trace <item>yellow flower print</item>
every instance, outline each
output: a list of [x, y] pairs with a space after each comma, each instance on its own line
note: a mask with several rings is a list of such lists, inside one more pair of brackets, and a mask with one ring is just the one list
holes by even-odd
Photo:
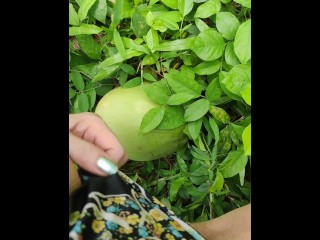
[[156, 223], [155, 225], [154, 223], [154, 233], [156, 236], [160, 236], [164, 230], [161, 224], [160, 223]]
[[114, 200], [114, 202], [118, 204], [122, 204], [122, 206], [125, 202], [125, 197], [115, 197]]
[[103, 206], [107, 207], [105, 206], [109, 206], [114, 202], [114, 198], [112, 197], [110, 198], [106, 199], [108, 200], [103, 201], [102, 205], [103, 203]]
[[178, 222], [174, 221], [170, 221], [170, 223], [176, 230], [180, 231], [184, 231], [186, 230], [182, 227], [184, 226], [181, 226]]
[[92, 228], [95, 233], [100, 233], [105, 227], [105, 223], [104, 221], [94, 220], [92, 224]]
[[169, 240], [175, 240], [174, 236], [169, 233], [168, 232], [165, 236], [166, 239]]
[[153, 199], [154, 203], [155, 203], [161, 206], [161, 207], [165, 207], [165, 205], [156, 198], [154, 196]]
[[138, 215], [136, 214], [132, 214], [134, 215], [129, 215], [127, 218], [127, 222], [132, 225], [137, 225], [135, 224], [139, 223], [140, 220]]
[[154, 209], [150, 210], [149, 214], [157, 221], [161, 221], [168, 218], [167, 217], [167, 216], [159, 210], [157, 209]]
[[119, 230], [120, 233], [123, 234], [131, 234], [133, 232], [133, 228], [132, 227], [126, 228], [120, 227]]

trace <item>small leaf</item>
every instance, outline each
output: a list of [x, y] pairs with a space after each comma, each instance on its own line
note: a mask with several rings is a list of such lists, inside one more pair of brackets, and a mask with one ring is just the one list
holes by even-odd
[[[210, 159], [210, 154], [208, 152], [204, 151], [203, 151], [199, 149], [194, 146], [192, 146], [191, 152], [192, 156], [196, 158], [197, 159], [205, 161], [209, 161]], [[192, 170], [192, 175], [196, 175], [195, 172], [198, 173], [202, 172], [201, 171], [201, 170]], [[207, 175], [207, 170], [208, 172], [207, 166], [204, 166], [206, 170], [206, 172], [203, 172], [203, 169], [202, 171], [203, 173], [201, 174], [206, 175]], [[198, 139], [200, 139], [199, 137]], [[199, 169], [198, 167], [197, 169]], [[199, 176], [198, 174], [197, 176]]]
[[196, 12], [194, 16], [196, 18], [207, 18], [219, 12], [221, 8], [221, 2], [218, 0], [208, 0], [208, 1], [202, 4], [198, 7]]
[[208, 112], [210, 103], [207, 99], [202, 99], [198, 100], [189, 105], [185, 111], [185, 116], [184, 114], [185, 121], [194, 121], [202, 117]]
[[251, 8], [251, 0], [233, 0], [236, 2], [240, 4], [245, 7], [250, 8]]
[[169, 97], [163, 89], [163, 88], [160, 87], [156, 85], [152, 84], [146, 84], [148, 85], [144, 85], [143, 88], [144, 92], [147, 94], [150, 99], [157, 103], [161, 104], [161, 105], [165, 104], [168, 100]]
[[210, 75], [216, 72], [220, 69], [221, 63], [220, 61], [216, 60], [209, 62], [203, 62], [198, 65], [194, 68], [194, 72], [199, 75]]
[[100, 59], [101, 55], [101, 49], [99, 45], [94, 39], [91, 35], [77, 35], [76, 38], [83, 52], [89, 57], [93, 59]]
[[69, 100], [73, 98], [76, 94], [76, 93], [73, 89], [69, 87]]
[[178, 150], [176, 156], [176, 157], [179, 167], [182, 172], [187, 173], [188, 171], [188, 167], [183, 158], [183, 150]]
[[120, 67], [118, 66], [120, 65], [116, 64], [115, 65], [104, 67], [100, 69], [97, 75], [95, 75], [95, 76], [92, 80], [92, 82], [94, 82], [102, 80], [108, 77], [109, 76]]
[[77, 13], [74, 8], [72, 4], [70, 2], [69, 5], [69, 24], [72, 25], [78, 26], [80, 23]]
[[250, 107], [251, 105], [251, 84], [249, 84], [241, 91], [241, 95], [245, 101]]
[[213, 119], [209, 117], [209, 124], [212, 130], [213, 130], [215, 142], [217, 143], [219, 140], [220, 135], [219, 133], [219, 129], [217, 124], [214, 119]]
[[120, 85], [122, 86], [126, 83], [128, 78], [128, 74], [126, 72], [122, 71], [120, 71], [119, 74], [119, 79], [118, 77]]
[[145, 55], [142, 61], [142, 65], [144, 66], [148, 65], [152, 65], [156, 63], [157, 62], [159, 58], [159, 54], [158, 52], [154, 52], [154, 53], [149, 55]]
[[140, 14], [136, 10], [131, 19], [132, 23], [132, 29], [136, 36], [138, 37], [142, 37], [147, 34], [150, 28], [147, 24], [145, 18]]
[[152, 74], [144, 72], [143, 74], [143, 78], [146, 80], [154, 82], [158, 80], [152, 75]]
[[216, 173], [216, 177], [209, 191], [212, 193], [220, 192], [222, 190], [224, 182], [224, 178], [222, 174], [217, 170]]
[[81, 91], [84, 90], [85, 85], [83, 79], [81, 75], [78, 71], [71, 71], [70, 76], [70, 78], [77, 89]]
[[114, 39], [113, 39], [117, 49], [119, 53], [123, 59], [126, 59], [127, 55], [126, 57], [126, 51], [120, 35], [118, 31], [115, 28], [113, 34]]
[[130, 65], [124, 63], [120, 65], [120, 68], [125, 72], [130, 75], [135, 75], [136, 72], [134, 68]]
[[192, 9], [194, 4], [193, 0], [178, 0], [178, 8], [180, 12], [183, 15], [181, 16], [185, 16], [190, 13]]
[[155, 47], [154, 49], [158, 51], [178, 51], [191, 49], [194, 44], [195, 40], [195, 38], [193, 37], [191, 38], [181, 39], [177, 40], [169, 41], [162, 43]]
[[122, 87], [125, 88], [131, 88], [137, 86], [141, 83], [141, 78], [139, 77], [135, 77], [137, 78], [134, 78], [126, 82]]
[[242, 136], [243, 143], [244, 147], [244, 154], [247, 156], [251, 156], [251, 124], [249, 124], [244, 130]]
[[165, 109], [161, 107], [157, 107], [152, 109], [145, 114], [142, 120], [140, 128], [141, 133], [144, 134], [156, 128], [161, 122], [163, 118], [165, 113]]
[[210, 27], [203, 21], [199, 18], [196, 18], [195, 21], [195, 23], [200, 32], [202, 32], [208, 29], [210, 29]]
[[162, 3], [170, 8], [174, 9], [178, 9], [178, 0], [161, 0]]
[[180, 105], [187, 102], [195, 97], [193, 96], [195, 95], [192, 95], [188, 93], [184, 93], [182, 92], [183, 93], [179, 93], [171, 95], [166, 103], [169, 105]]
[[184, 109], [180, 106], [168, 106], [170, 107], [166, 107], [164, 116], [161, 122], [157, 128], [158, 129], [164, 129], [162, 130], [169, 129], [175, 129], [185, 124], [184, 117]]
[[229, 40], [233, 40], [237, 31], [237, 30], [240, 25], [240, 23], [236, 16], [234, 15], [230, 12], [218, 12], [216, 16], [216, 26], [218, 30], [222, 35], [225, 39]]
[[205, 61], [212, 61], [217, 59], [222, 56], [224, 51], [225, 43], [220, 33], [213, 29], [209, 29], [200, 33], [196, 38], [193, 45], [192, 49], [196, 54], [198, 57]]
[[87, 17], [87, 15], [89, 10], [95, 2], [97, 0], [83, 0], [82, 4], [81, 4], [79, 9], [78, 12], [78, 16], [81, 22], [82, 21]]
[[117, 27], [121, 20], [122, 16], [123, 6], [124, 0], [117, 0], [114, 5], [112, 17], [112, 22], [109, 28], [112, 31]]
[[77, 96], [78, 100], [78, 106], [80, 111], [83, 112], [87, 112], [89, 109], [89, 103], [87, 95], [85, 93], [81, 93]]
[[90, 35], [93, 34], [97, 34], [101, 32], [102, 30], [103, 29], [95, 25], [91, 24], [82, 24], [78, 27], [69, 27], [69, 36], [73, 36], [82, 34], [86, 34]]
[[223, 109], [219, 107], [217, 107], [213, 105], [211, 105], [209, 109], [210, 112], [215, 119], [222, 123], [227, 124], [230, 122], [230, 117], [228, 113]]
[[245, 177], [245, 168], [239, 172], [239, 175], [240, 185], [243, 186]]
[[248, 19], [248, 20], [242, 23], [239, 27], [236, 34], [234, 42], [234, 51], [241, 63], [247, 63], [250, 58], [251, 60], [251, 19]]
[[201, 118], [197, 120], [192, 122], [189, 122], [187, 126], [188, 126], [188, 130], [190, 135], [193, 140], [197, 139], [199, 137], [200, 129], [201, 131], [202, 122], [202, 118]]
[[226, 63], [232, 66], [235, 66], [240, 64], [240, 62], [236, 55], [234, 51], [234, 46], [233, 42], [229, 42], [226, 47], [225, 52], [225, 57]]
[[180, 188], [183, 184], [186, 181], [187, 177], [181, 177], [171, 182], [170, 186], [169, 195], [169, 199], [172, 203], [176, 198], [177, 194]]
[[216, 78], [212, 80], [207, 87], [205, 95], [209, 101], [218, 101], [220, 99], [222, 92], [222, 90], [220, 86], [219, 80], [220, 79]]
[[157, 33], [154, 29], [150, 28], [148, 32], [146, 38], [146, 42], [151, 51], [153, 52], [155, 51], [154, 49], [158, 44], [159, 46], [159, 38]]
[[237, 149], [239, 150], [231, 151], [221, 164], [219, 165], [218, 169], [222, 174], [224, 178], [229, 178], [234, 176], [244, 169], [247, 163], [248, 158], [245, 155], [243, 151], [243, 149]]
[[228, 152], [230, 149], [232, 145], [232, 141], [230, 136], [229, 129], [230, 128], [226, 127], [220, 131], [220, 135], [219, 142], [217, 144], [218, 152], [221, 156], [222, 155]]
[[94, 107], [96, 100], [96, 91], [95, 89], [91, 89], [87, 91], [86, 92], [89, 102], [89, 110], [90, 110]]
[[96, 1], [93, 5], [89, 11], [89, 14], [93, 16], [93, 17], [99, 21], [104, 24], [106, 24], [106, 20], [107, 12], [108, 9], [106, 0], [96, 0]]

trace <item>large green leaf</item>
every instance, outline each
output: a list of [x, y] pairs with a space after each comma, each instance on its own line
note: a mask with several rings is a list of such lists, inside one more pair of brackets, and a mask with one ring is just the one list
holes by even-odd
[[232, 66], [235, 66], [240, 64], [240, 62], [236, 55], [234, 51], [234, 46], [233, 42], [229, 42], [226, 47], [225, 52], [225, 57], [226, 63]]
[[234, 176], [244, 169], [247, 163], [248, 159], [245, 155], [243, 149], [239, 149], [234, 151], [229, 152], [228, 156], [224, 159], [224, 161], [219, 165], [218, 169], [222, 174], [224, 178], [229, 178]]
[[93, 16], [93, 17], [99, 21], [104, 24], [106, 24], [106, 19], [108, 7], [107, 6], [107, 1], [105, 0], [96, 0], [96, 1], [93, 5], [89, 11], [89, 14]]
[[163, 118], [165, 113], [165, 109], [162, 107], [158, 107], [150, 110], [145, 114], [142, 120], [140, 127], [140, 131], [143, 135], [144, 134], [151, 131], [157, 127], [161, 122]]
[[187, 93], [181, 92], [183, 93], [179, 93], [171, 95], [166, 103], [169, 105], [180, 105], [187, 102], [195, 97], [194, 96], [194, 95]]
[[216, 16], [216, 26], [218, 30], [222, 35], [225, 39], [229, 40], [233, 40], [237, 31], [237, 30], [240, 25], [240, 23], [236, 16], [229, 12], [218, 12]]
[[159, 45], [159, 37], [157, 33], [154, 29], [150, 28], [148, 32], [146, 38], [146, 42], [151, 51], [154, 52], [155, 47]]
[[144, 92], [147, 94], [149, 98], [153, 100], [153, 101], [162, 105], [166, 103], [168, 101], [169, 97], [163, 89], [159, 86], [155, 84], [146, 84], [148, 85], [144, 85], [143, 88]]
[[218, 101], [220, 99], [222, 92], [222, 90], [219, 83], [219, 79], [218, 78], [214, 78], [209, 84], [206, 89], [206, 93], [205, 94], [208, 100], [211, 101]]
[[82, 4], [81, 4], [79, 9], [78, 12], [78, 16], [80, 21], [82, 21], [86, 18], [89, 11], [91, 7], [92, 7], [96, 0], [83, 0]]
[[169, 129], [173, 129], [177, 128], [181, 126], [185, 123], [184, 118], [184, 109], [180, 106], [169, 106], [165, 108], [165, 113], [163, 119], [159, 125], [158, 125], [157, 129], [164, 129], [162, 130]]
[[95, 25], [91, 24], [86, 24], [82, 23], [79, 27], [69, 27], [69, 36], [73, 36], [83, 34], [97, 34], [101, 32], [102, 30], [103, 29]]
[[178, 9], [178, 0], [161, 0], [162, 3], [169, 7], [173, 9]]
[[223, 187], [224, 182], [224, 178], [222, 174], [217, 170], [216, 173], [216, 177], [211, 187], [210, 188], [210, 192], [213, 193], [220, 192]]
[[75, 10], [72, 4], [70, 2], [69, 5], [69, 24], [72, 25], [78, 26], [80, 22], [79, 19], [79, 18], [76, 11]]
[[117, 27], [120, 22], [122, 18], [122, 12], [123, 8], [124, 0], [117, 0], [114, 5], [112, 17], [112, 22], [109, 29], [112, 31]]
[[183, 15], [181, 16], [185, 16], [190, 13], [192, 9], [194, 4], [193, 0], [178, 0], [178, 8], [180, 12]]
[[206, 30], [211, 28], [203, 21], [199, 18], [196, 18], [195, 21], [195, 23], [200, 32], [204, 32], [202, 31]]
[[241, 95], [247, 104], [251, 106], [251, 84], [249, 84], [241, 91]]
[[209, 109], [210, 112], [215, 119], [224, 124], [228, 124], [230, 121], [230, 115], [223, 109], [219, 107], [212, 105], [211, 105]]
[[234, 50], [237, 56], [241, 63], [247, 63], [250, 58], [251, 60], [251, 19], [248, 19], [248, 20], [242, 23], [239, 27], [236, 34], [234, 42]]
[[83, 79], [81, 75], [78, 71], [71, 71], [71, 72], [69, 76], [73, 83], [76, 88], [81, 91], [84, 90], [85, 85]]
[[82, 35], [77, 35], [76, 38], [79, 44], [79, 45], [85, 54], [89, 57], [93, 59], [100, 59], [101, 57], [101, 49], [99, 45], [94, 39], [91, 35], [80, 34]]
[[207, 29], [199, 34], [196, 38], [193, 45], [192, 49], [196, 54], [198, 57], [205, 61], [212, 61], [217, 59], [222, 56], [222, 55], [224, 51], [225, 43], [220, 33], [213, 29]]
[[192, 122], [189, 122], [187, 126], [188, 128], [189, 133], [192, 139], [194, 140], [198, 138], [199, 137], [200, 129], [201, 131], [202, 122], [202, 118], [201, 118], [197, 120]]
[[115, 29], [114, 28], [113, 37], [114, 43], [119, 53], [123, 59], [126, 59], [127, 55], [126, 57], [126, 51], [120, 35], [118, 31]]
[[132, 79], [131, 79], [125, 83], [122, 87], [125, 88], [131, 88], [137, 86], [141, 83], [141, 77], [136, 77]]
[[84, 93], [79, 93], [77, 97], [79, 110], [82, 112], [87, 112], [89, 109], [89, 103], [88, 96]]
[[131, 19], [132, 23], [132, 27], [133, 31], [137, 37], [142, 37], [147, 34], [150, 28], [147, 24], [145, 18], [140, 14], [136, 10]]
[[251, 8], [251, 0], [233, 0], [236, 2], [240, 4], [245, 7], [250, 8]]
[[197, 120], [202, 117], [207, 113], [209, 109], [210, 103], [207, 99], [199, 99], [188, 106], [185, 111], [185, 116], [184, 114], [185, 121], [193, 121]]
[[244, 147], [244, 152], [246, 156], [251, 156], [251, 124], [249, 124], [244, 130], [242, 134], [242, 138]]
[[158, 51], [179, 51], [184, 50], [191, 49], [194, 44], [195, 40], [194, 36], [193, 38], [189, 38], [176, 40], [164, 42], [155, 47], [154, 49]]
[[115, 71], [119, 68], [119, 64], [114, 64], [116, 65], [113, 65], [101, 68], [100, 69], [98, 73], [92, 80], [92, 82], [94, 82], [102, 80], [108, 77], [109, 76]]
[[198, 7], [196, 12], [194, 16], [196, 18], [207, 18], [219, 12], [221, 8], [221, 2], [218, 0], [208, 0], [208, 1], [202, 4]]
[[194, 72], [199, 75], [210, 75], [216, 72], [220, 69], [221, 63], [220, 61], [216, 60], [208, 62], [203, 62], [198, 65], [194, 68]]

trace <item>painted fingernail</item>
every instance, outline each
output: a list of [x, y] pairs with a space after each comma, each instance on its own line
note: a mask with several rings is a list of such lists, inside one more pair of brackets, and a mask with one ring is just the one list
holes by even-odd
[[104, 157], [102, 157], [98, 159], [97, 164], [98, 168], [101, 170], [105, 173], [109, 175], [113, 175], [113, 174], [117, 173], [118, 169], [118, 166], [116, 164]]

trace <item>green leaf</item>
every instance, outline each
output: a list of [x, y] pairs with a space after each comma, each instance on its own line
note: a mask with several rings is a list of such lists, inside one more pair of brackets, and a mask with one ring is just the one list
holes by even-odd
[[145, 19], [141, 14], [136, 11], [133, 15], [131, 19], [132, 23], [132, 29], [136, 36], [138, 37], [142, 37], [147, 34], [150, 28], [147, 24]]
[[80, 111], [83, 112], [87, 112], [89, 109], [89, 103], [87, 95], [84, 93], [80, 93], [80, 95], [79, 93], [77, 97], [78, 101], [78, 106]]
[[148, 85], [144, 85], [143, 88], [144, 92], [148, 95], [149, 98], [155, 102], [160, 104], [163, 105], [167, 102], [169, 97], [163, 89], [163, 88], [160, 87], [156, 85], [152, 84], [146, 84]]
[[226, 4], [232, 1], [233, 0], [220, 0], [221, 2]]
[[157, 16], [154, 23], [158, 22], [159, 21], [166, 27], [172, 30], [178, 30], [179, 28], [177, 22], [180, 22], [183, 18], [180, 12], [178, 11], [171, 11], [169, 12], [164, 12]]
[[165, 113], [163, 119], [157, 128], [158, 129], [163, 129], [161, 130], [169, 129], [173, 129], [177, 128], [181, 126], [185, 123], [184, 118], [184, 109], [180, 106], [170, 106], [165, 108]]
[[242, 23], [239, 27], [236, 34], [234, 42], [234, 51], [241, 63], [247, 63], [250, 58], [251, 60], [251, 19], [248, 19], [248, 20]]
[[89, 14], [93, 16], [96, 19], [101, 22], [101, 23], [106, 24], [106, 19], [108, 7], [107, 6], [107, 1], [105, 0], [96, 0], [95, 2], [89, 11]]
[[183, 15], [181, 16], [185, 16], [190, 13], [192, 9], [194, 4], [193, 0], [178, 0], [178, 8], [180, 12]]
[[194, 44], [196, 38], [192, 37], [193, 38], [189, 38], [176, 40], [164, 42], [160, 44], [154, 48], [157, 51], [179, 51], [184, 50], [191, 49]]
[[69, 27], [69, 36], [73, 36], [82, 34], [86, 34], [90, 35], [93, 34], [97, 34], [101, 32], [102, 30], [103, 29], [95, 25], [89, 24], [82, 24], [78, 27]]
[[199, 34], [196, 38], [193, 46], [191, 49], [195, 52], [198, 57], [205, 61], [212, 61], [217, 59], [222, 56], [222, 55], [224, 51], [225, 43], [220, 33], [213, 29], [207, 29]]
[[126, 51], [123, 43], [121, 39], [121, 37], [119, 33], [115, 28], [113, 34], [114, 39], [114, 43], [119, 53], [123, 59], [126, 59], [127, 55], [126, 57]]
[[239, 172], [239, 175], [240, 185], [243, 186], [245, 177], [245, 168]]
[[178, 150], [176, 154], [176, 157], [180, 170], [185, 173], [188, 173], [188, 167], [184, 160], [183, 155], [183, 151], [185, 150]]
[[222, 174], [217, 170], [216, 173], [216, 177], [211, 187], [210, 188], [210, 193], [214, 193], [219, 192], [222, 190], [224, 182], [224, 178]]
[[196, 18], [207, 18], [219, 12], [221, 8], [221, 2], [218, 0], [208, 0], [208, 1], [202, 4], [198, 7], [196, 12], [194, 16]]
[[229, 152], [228, 156], [224, 159], [224, 161], [219, 165], [218, 169], [222, 174], [224, 178], [229, 178], [234, 176], [244, 169], [247, 163], [248, 158], [245, 155], [243, 149], [239, 149], [234, 151]]
[[95, 89], [91, 89], [87, 91], [86, 92], [89, 102], [89, 107], [90, 111], [94, 106], [96, 101], [96, 91]]
[[171, 182], [170, 186], [169, 195], [169, 199], [172, 203], [176, 198], [177, 194], [180, 188], [186, 180], [188, 178], [184, 176], [185, 177], [181, 177]]
[[[110, 57], [105, 60], [99, 64], [99, 68], [102, 68], [110, 66], [115, 64], [120, 63], [126, 59], [123, 59], [119, 53], [117, 53]], [[143, 53], [135, 50], [129, 49], [126, 50], [127, 59], [131, 59], [130, 58], [142, 55]]]
[[152, 75], [153, 74], [143, 72], [143, 78], [146, 80], [154, 82], [158, 80]]
[[240, 146], [240, 142], [237, 135], [235, 130], [234, 129], [232, 125], [229, 125], [229, 127], [230, 137], [233, 143], [238, 147]]
[[140, 77], [136, 77], [126, 82], [122, 87], [125, 88], [131, 88], [137, 86], [141, 83], [141, 79]]
[[196, 97], [200, 96], [200, 95], [202, 91], [202, 87], [198, 82], [193, 79], [189, 78], [186, 76], [177, 71], [172, 71], [172, 70], [168, 73], [170, 74], [165, 73], [164, 76], [167, 80], [171, 88], [177, 93], [187, 93]]
[[158, 44], [159, 46], [159, 38], [157, 33], [154, 29], [150, 28], [148, 32], [146, 38], [146, 42], [148, 46], [152, 52], [152, 54], [155, 50], [154, 49]]
[[143, 135], [144, 134], [151, 131], [157, 127], [161, 122], [163, 118], [165, 113], [165, 109], [162, 107], [158, 107], [152, 109], [145, 114], [142, 120], [140, 127], [140, 131]]
[[[192, 146], [191, 153], [194, 158], [205, 161], [209, 161], [210, 159], [210, 154], [208, 152], [204, 151], [203, 151], [199, 149], [194, 146]], [[195, 172], [200, 174], [201, 170], [198, 170], [200, 166], [192, 169], [196, 169], [197, 170], [192, 170], [192, 175], [201, 176], [196, 174], [195, 173]], [[203, 172], [203, 169], [202, 171], [203, 173], [201, 174], [206, 175], [207, 175], [208, 171], [207, 166], [204, 166], [206, 170], [206, 172]]]
[[89, 57], [93, 59], [100, 59], [101, 55], [101, 49], [99, 45], [94, 39], [91, 35], [77, 35], [76, 38], [83, 52]]
[[213, 105], [211, 105], [209, 109], [209, 111], [215, 119], [222, 123], [227, 124], [230, 122], [230, 117], [228, 113], [223, 109], [219, 107], [217, 107]]
[[233, 42], [229, 42], [226, 47], [225, 52], [225, 57], [226, 63], [232, 66], [235, 66], [240, 64], [240, 62], [236, 55], [234, 51], [234, 44]]
[[119, 75], [118, 80], [119, 80], [119, 84], [122, 86], [126, 83], [128, 78], [128, 74], [127, 73], [123, 71], [119, 71]]
[[151, 6], [156, 3], [160, 1], [161, 0], [150, 0], [149, 2], [149, 6]]
[[161, 0], [162, 3], [170, 8], [174, 9], [178, 9], [178, 0]]
[[154, 52], [154, 53], [149, 55], [145, 55], [142, 61], [142, 65], [144, 66], [148, 65], [152, 65], [156, 63], [157, 62], [159, 58], [159, 54], [158, 52]]
[[69, 100], [73, 98], [76, 94], [76, 93], [73, 89], [69, 87]]
[[219, 133], [219, 129], [217, 124], [214, 119], [213, 119], [209, 117], [209, 124], [212, 130], [213, 130], [215, 142], [217, 143], [219, 140], [220, 135]]
[[210, 103], [207, 99], [201, 99], [194, 102], [187, 107], [185, 111], [185, 116], [184, 114], [185, 121], [193, 121], [197, 120], [202, 117], [207, 113], [209, 109]]
[[251, 124], [249, 124], [244, 130], [242, 136], [243, 143], [244, 147], [244, 154], [247, 156], [251, 156]]
[[228, 91], [239, 96], [241, 96], [242, 91], [246, 89], [248, 85], [251, 85], [251, 66], [248, 64], [241, 64], [232, 68], [230, 72], [226, 74], [225, 78], [221, 81], [224, 84]]
[[245, 7], [250, 8], [251, 8], [251, 0], [233, 0], [236, 2], [240, 4]]
[[108, 77], [109, 76], [120, 67], [118, 66], [120, 65], [116, 64], [115, 65], [104, 67], [100, 69], [98, 73], [92, 80], [92, 82], [94, 82], [102, 80]]
[[219, 142], [217, 144], [218, 151], [220, 155], [222, 155], [226, 153], [230, 150], [232, 143], [232, 141], [230, 135], [229, 129], [230, 128], [226, 127], [220, 131], [220, 135]]
[[180, 105], [187, 102], [195, 97], [193, 96], [195, 95], [192, 95], [188, 93], [184, 93], [182, 92], [183, 93], [179, 93], [171, 95], [166, 103], [169, 105]]
[[241, 140], [242, 142], [242, 134], [245, 128], [246, 127], [241, 126], [231, 123], [230, 124], [236, 134], [237, 138]]
[[205, 95], [208, 100], [211, 101], [218, 101], [220, 99], [222, 92], [222, 90], [220, 86], [219, 80], [218, 78], [214, 78], [209, 84], [206, 89]]
[[216, 60], [208, 62], [203, 62], [198, 65], [194, 68], [194, 72], [199, 75], [210, 75], [216, 72], [220, 69], [221, 63], [220, 61]]
[[130, 75], [135, 75], [136, 72], [134, 68], [130, 65], [124, 63], [120, 65], [120, 68], [125, 72]]
[[72, 25], [78, 26], [80, 23], [79, 18], [76, 11], [75, 10], [72, 4], [70, 2], [69, 4], [69, 24]]
[[69, 76], [76, 88], [81, 91], [84, 90], [85, 85], [83, 79], [81, 75], [78, 71], [71, 71], [70, 75]]
[[216, 26], [218, 30], [222, 35], [225, 39], [229, 40], [233, 40], [237, 31], [237, 30], [240, 25], [240, 23], [236, 16], [229, 12], [218, 12], [216, 16]]
[[248, 84], [241, 92], [240, 91], [241, 95], [247, 104], [251, 106], [251, 84]]
[[131, 39], [124, 37], [122, 37], [122, 40], [126, 49], [127, 48], [129, 49], [125, 51], [131, 50], [135, 50], [146, 54], [150, 54], [150, 52], [148, 50], [146, 45], [140, 45], [135, 42]]
[[201, 131], [202, 122], [202, 118], [201, 118], [197, 120], [192, 122], [189, 122], [187, 126], [188, 128], [189, 133], [192, 139], [194, 140], [198, 138], [199, 137], [200, 129]]
[[221, 71], [220, 70], [219, 77], [220, 86], [223, 91], [226, 95], [232, 99], [239, 101], [243, 100], [242, 99], [242, 98], [235, 94], [229, 91], [228, 88], [227, 88], [225, 83], [223, 82], [225, 78], [229, 73], [228, 73]]
[[121, 20], [123, 7], [124, 3], [124, 0], [117, 0], [115, 3], [113, 10], [114, 10], [112, 16], [112, 22], [109, 29], [112, 31], [117, 27]]
[[159, 194], [166, 184], [166, 181], [164, 179], [160, 179], [157, 181], [156, 190], [156, 194]]
[[78, 11], [78, 16], [80, 21], [83, 21], [87, 16], [88, 12], [92, 6], [95, 2], [97, 0], [84, 0], [80, 6], [79, 10]]
[[196, 18], [195, 21], [195, 23], [200, 32], [202, 32], [208, 29], [210, 29], [210, 27], [203, 21], [199, 18]]

